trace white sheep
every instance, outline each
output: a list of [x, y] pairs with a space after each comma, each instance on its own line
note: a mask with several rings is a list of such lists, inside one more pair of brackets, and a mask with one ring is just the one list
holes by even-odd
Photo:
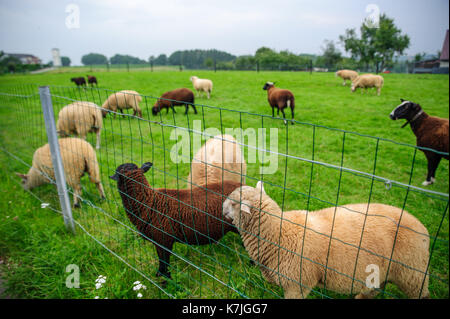
[[384, 81], [383, 77], [379, 75], [368, 74], [364, 74], [357, 77], [353, 80], [351, 88], [351, 92], [355, 92], [356, 88], [361, 88], [361, 93], [363, 93], [363, 89], [367, 90], [369, 88], [373, 88], [373, 87], [377, 88], [377, 94], [380, 95], [381, 89], [383, 87]]
[[[80, 207], [79, 198], [81, 195], [81, 186], [80, 181], [85, 172], [87, 172], [92, 183], [95, 183], [102, 199], [106, 198], [100, 178], [100, 172], [95, 151], [89, 143], [79, 138], [63, 138], [59, 140], [60, 151], [64, 169], [67, 184], [72, 188], [74, 192], [73, 199], [75, 207]], [[29, 190], [41, 185], [52, 182], [55, 178], [49, 144], [46, 144], [36, 150], [33, 156], [32, 165], [27, 174], [16, 173], [22, 180], [22, 185], [25, 190]]]
[[[102, 112], [105, 118], [109, 110], [115, 112], [118, 110], [123, 114], [123, 109], [128, 109], [133, 108], [133, 114], [135, 117], [137, 113], [142, 119], [142, 112], [138, 104], [142, 101], [142, 98], [138, 92], [131, 90], [123, 90], [118, 92], [111, 94], [103, 104], [101, 107], [105, 109]], [[114, 118], [116, 117], [116, 113], [114, 113]]]
[[64, 137], [74, 134], [86, 140], [87, 133], [92, 132], [96, 133], [97, 139], [95, 148], [100, 149], [100, 136], [103, 123], [101, 108], [92, 102], [83, 102], [79, 101], [70, 104], [61, 109], [58, 115], [57, 128], [59, 136]]
[[196, 76], [192, 76], [191, 75], [190, 80], [193, 84], [194, 89], [197, 91], [198, 97], [200, 97], [200, 91], [202, 91], [206, 92], [208, 100], [210, 97], [210, 95], [212, 91], [213, 86], [213, 82], [211, 80], [207, 79], [201, 79]]
[[351, 83], [357, 76], [358, 78], [358, 72], [351, 70], [343, 69], [345, 70], [340, 70], [335, 73], [336, 78], [337, 77], [341, 77], [344, 81], [342, 86], [346, 86], [346, 81], [349, 80], [350, 80]]
[[210, 139], [198, 150], [193, 159], [187, 185], [189, 189], [198, 185], [203, 185], [215, 183], [222, 183], [222, 181], [232, 181], [244, 184], [246, 172], [246, 163], [239, 145], [232, 135], [217, 135]]
[[[429, 259], [429, 236], [426, 228], [413, 216], [407, 212], [393, 206], [371, 203], [345, 205], [344, 207], [332, 207], [313, 212], [299, 211], [290, 211], [282, 212], [279, 206], [265, 192], [260, 181], [256, 188], [245, 185], [234, 190], [223, 205], [224, 218], [231, 218], [241, 235], [245, 247], [251, 258], [259, 265], [263, 275], [267, 281], [283, 286], [285, 298], [306, 298], [314, 287], [319, 287], [343, 294], [357, 294], [356, 298], [371, 298], [379, 292], [372, 284], [376, 286], [378, 278], [381, 290], [388, 281], [394, 283], [410, 298], [429, 297], [428, 285], [429, 275], [425, 275]], [[375, 272], [378, 277], [370, 277]]]

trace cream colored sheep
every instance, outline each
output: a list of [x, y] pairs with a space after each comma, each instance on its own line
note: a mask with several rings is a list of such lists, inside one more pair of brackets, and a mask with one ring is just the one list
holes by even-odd
[[207, 141], [197, 152], [192, 161], [191, 167], [191, 171], [188, 177], [188, 188], [198, 185], [204, 185], [214, 183], [220, 183], [224, 180], [238, 182], [244, 184], [246, 172], [246, 163], [239, 145], [232, 135], [217, 135]]
[[[133, 114], [135, 117], [137, 113], [142, 119], [142, 112], [138, 104], [142, 101], [142, 98], [138, 92], [130, 90], [123, 90], [118, 92], [111, 94], [103, 104], [102, 106], [105, 110], [103, 110], [103, 117], [106, 117], [107, 113], [106, 109], [115, 112], [119, 111], [119, 112], [123, 113], [123, 109], [128, 109], [133, 108]], [[114, 118], [116, 117], [116, 113], [114, 113]]]
[[363, 93], [363, 89], [367, 90], [369, 88], [373, 88], [373, 87], [377, 88], [377, 94], [380, 95], [381, 89], [383, 87], [384, 81], [383, 77], [379, 75], [368, 74], [364, 74], [359, 76], [353, 80], [351, 88], [351, 92], [355, 92], [356, 88], [361, 88], [361, 93]]
[[92, 132], [96, 133], [97, 139], [95, 148], [100, 149], [100, 136], [103, 122], [101, 108], [92, 102], [82, 102], [78, 101], [68, 105], [61, 109], [58, 115], [57, 128], [60, 137], [65, 137], [70, 135], [68, 134], [75, 134], [86, 140], [87, 133]]
[[210, 97], [210, 95], [212, 91], [213, 86], [213, 82], [211, 80], [207, 79], [201, 79], [196, 76], [192, 76], [191, 75], [190, 80], [193, 84], [194, 89], [197, 91], [198, 97], [200, 97], [200, 91], [202, 91], [206, 92], [208, 100]]
[[[377, 282], [370, 276], [379, 269], [379, 279], [380, 289], [384, 288], [389, 261], [393, 248], [395, 247], [386, 281], [396, 284], [409, 298], [429, 297], [428, 282], [429, 276], [425, 276], [429, 257], [429, 238], [427, 230], [416, 218], [407, 212], [395, 207], [382, 204], [361, 204], [353, 204], [342, 207], [332, 207], [313, 212], [299, 211], [282, 212], [279, 206], [267, 195], [259, 181], [257, 188], [246, 186], [237, 188], [223, 204], [224, 217], [232, 219], [234, 224], [239, 230], [245, 247], [252, 259], [259, 264], [263, 275], [267, 281], [283, 286], [285, 298], [306, 298], [314, 287], [324, 288], [342, 294], [357, 294], [356, 298], [370, 298], [376, 295], [378, 291], [368, 286]], [[400, 219], [400, 226], [396, 237], [398, 224]], [[330, 244], [331, 230], [333, 239]]]
[[352, 70], [348, 70], [344, 69], [345, 70], [340, 70], [335, 73], [336, 78], [337, 77], [341, 77], [344, 81], [342, 86], [346, 86], [346, 81], [349, 80], [350, 80], [351, 83], [357, 76], [358, 78], [358, 72]]
[[[64, 169], [67, 184], [72, 188], [74, 192], [73, 199], [75, 207], [80, 207], [79, 198], [81, 195], [81, 186], [80, 181], [85, 172], [87, 172], [92, 183], [95, 183], [100, 194], [103, 199], [105, 198], [103, 187], [100, 178], [100, 172], [95, 151], [89, 143], [79, 138], [63, 138], [59, 140], [60, 151]], [[38, 186], [49, 183], [55, 179], [49, 144], [45, 145], [37, 149], [33, 155], [32, 166], [27, 174], [15, 173], [22, 178], [22, 185], [26, 191]]]

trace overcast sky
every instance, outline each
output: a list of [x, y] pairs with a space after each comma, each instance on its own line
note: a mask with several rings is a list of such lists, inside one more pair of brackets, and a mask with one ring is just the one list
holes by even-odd
[[[435, 53], [441, 49], [446, 31], [449, 27], [449, 0], [443, 0], [284, 0], [228, 0], [224, 1], [182, 0], [57, 0], [0, 0], [0, 50], [10, 53], [29, 53], [38, 56], [45, 63], [51, 60], [51, 48], [59, 48], [62, 56], [69, 56], [73, 65], [81, 65], [81, 56], [91, 52], [102, 53], [109, 58], [115, 54], [129, 54], [147, 60], [150, 55], [169, 54], [179, 49], [220, 49], [236, 55], [252, 54], [262, 45], [278, 50], [288, 50], [295, 53], [320, 53], [325, 39], [337, 41], [347, 28], [359, 28], [364, 18], [371, 14], [366, 12], [367, 5], [376, 4], [381, 11], [394, 19], [397, 26], [412, 39], [407, 53], [411, 55], [420, 52]], [[72, 11], [71, 3], [79, 8], [79, 29], [76, 25], [76, 10]]]

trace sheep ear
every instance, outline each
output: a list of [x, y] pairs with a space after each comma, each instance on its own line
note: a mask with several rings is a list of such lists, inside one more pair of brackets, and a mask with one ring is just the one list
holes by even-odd
[[113, 174], [115, 175], [110, 176], [111, 179], [117, 181], [119, 180], [119, 177], [117, 173]]
[[247, 200], [243, 200], [241, 203], [241, 211], [242, 211], [248, 214], [251, 214], [251, 209], [250, 211], [251, 203]]
[[400, 101], [402, 102], [406, 101], [402, 98], [400, 98]]
[[148, 171], [152, 166], [153, 164], [151, 162], [147, 162], [143, 164], [141, 168], [142, 169], [144, 173]]
[[256, 187], [256, 189], [260, 189], [258, 190], [262, 191], [262, 193], [266, 194], [265, 190], [263, 186], [263, 182], [262, 181], [258, 181]]

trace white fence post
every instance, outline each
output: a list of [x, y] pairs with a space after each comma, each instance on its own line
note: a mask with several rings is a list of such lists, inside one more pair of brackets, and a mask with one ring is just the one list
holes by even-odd
[[64, 170], [57, 135], [54, 119], [54, 115], [50, 91], [48, 86], [43, 86], [38, 88], [44, 117], [47, 135], [51, 153], [53, 167], [61, 207], [66, 227], [75, 233], [75, 229], [72, 214], [71, 206], [68, 194]]

